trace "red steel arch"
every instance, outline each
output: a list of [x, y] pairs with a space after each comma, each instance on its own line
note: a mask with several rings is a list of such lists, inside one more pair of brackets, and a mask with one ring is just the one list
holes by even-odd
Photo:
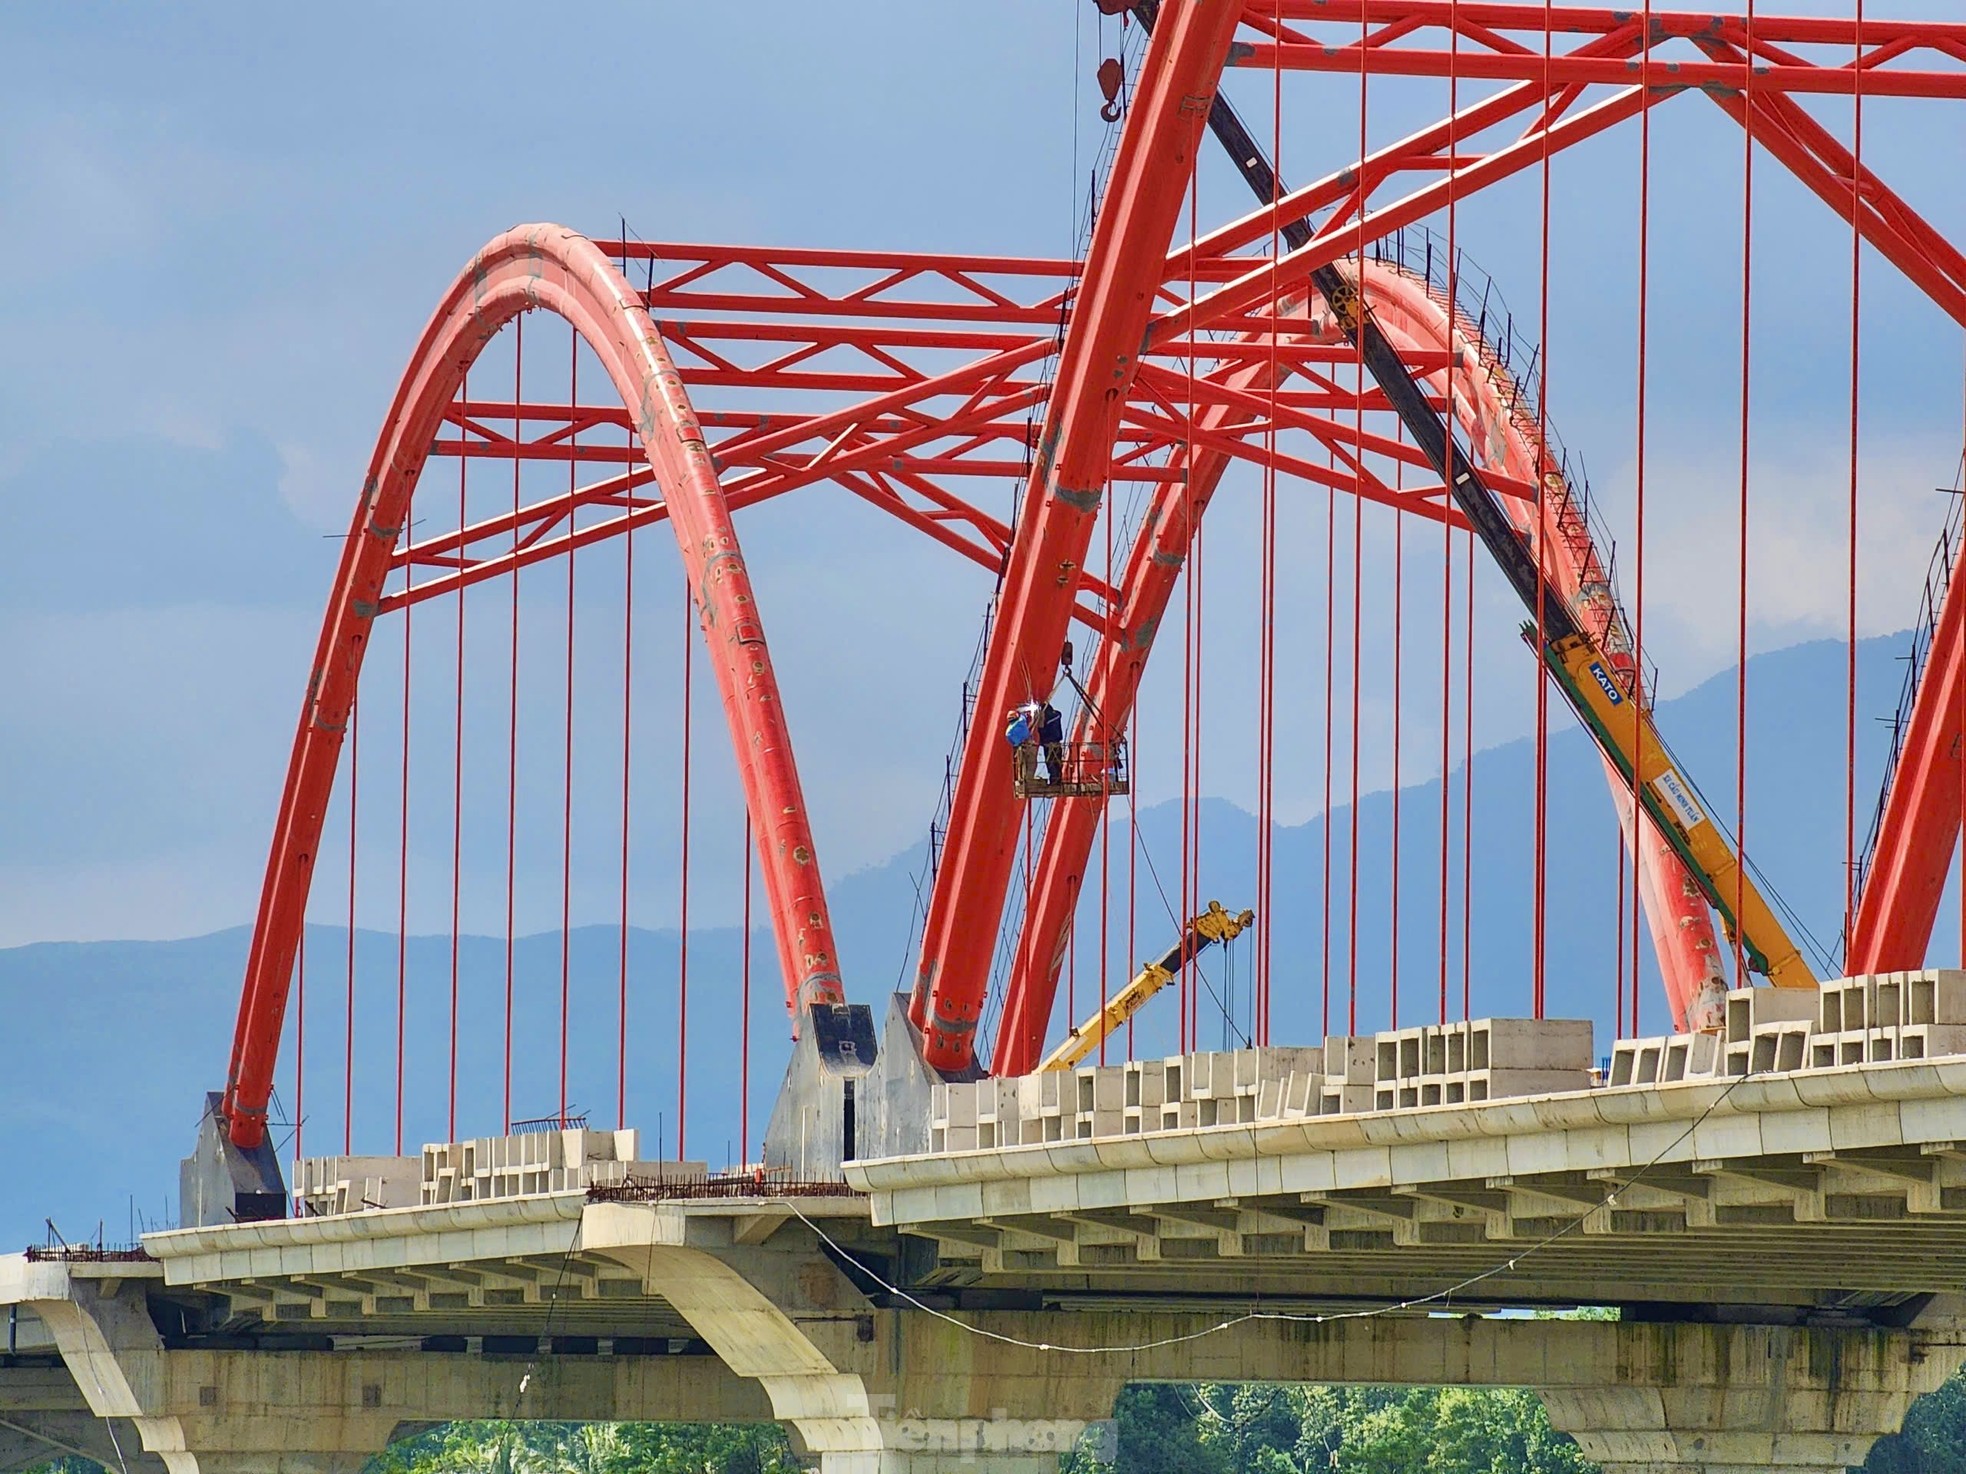
[[969, 728], [949, 820], [947, 860], [937, 872], [909, 1016], [923, 1036], [925, 1058], [938, 1070], [959, 1070], [971, 1062], [995, 931], [1012, 870], [1016, 826], [1010, 767], [998, 758], [997, 714], [1031, 696], [1035, 672], [1050, 682], [1068, 629], [1073, 595], [1098, 517], [1122, 407], [1139, 369], [1145, 337], [1164, 275], [1168, 244], [1205, 136], [1206, 117], [1240, 14], [1231, 4], [1181, 6], [1168, 12], [1149, 43], [1093, 235], [1024, 500], [1019, 537], [1011, 550], [978, 695], [978, 718]]
[[[1354, 262], [1340, 268], [1361, 286], [1376, 321], [1410, 364], [1453, 363], [1456, 367], [1423, 369], [1419, 376], [1444, 405], [1450, 402], [1477, 464], [1507, 487], [1533, 487], [1539, 468], [1555, 464], [1532, 415], [1514, 407], [1518, 389], [1471, 325], [1416, 276], [1389, 262], [1368, 261], [1361, 277]], [[1146, 518], [1129, 557], [1117, 607], [1117, 638], [1103, 638], [1093, 658], [1089, 691], [1106, 722], [1122, 728], [1132, 713], [1153, 643], [1195, 534], [1231, 457], [1199, 443], [1192, 458], [1193, 487], [1170, 481]], [[1064, 804], [1047, 825], [992, 1062], [993, 1074], [1025, 1074], [1041, 1056], [1082, 880], [1102, 815], [1094, 804]], [[1537, 555], [1552, 593], [1568, 603], [1606, 651], [1628, 690], [1636, 684], [1635, 662], [1604, 564], [1562, 474], [1547, 470], [1543, 503], [1518, 493], [1504, 498], [1505, 511]], [[1637, 861], [1645, 895], [1645, 913], [1678, 1028], [1701, 991], [1723, 977], [1712, 916], [1685, 866], [1650, 816], [1641, 812]], [[1327, 343], [1344, 341], [1320, 298], [1308, 313], [1287, 306], [1282, 320], [1302, 322], [1302, 336]], [[1259, 394], [1270, 387], [1261, 364], [1236, 370], [1225, 385]], [[1630, 785], [1606, 762], [1613, 797], [1629, 798]], [[1203, 415], [1197, 436], [1225, 415]], [[1619, 807], [1630, 844], [1629, 802]], [[1080, 742], [1092, 736], [1081, 716]]]
[[231, 1140], [247, 1148], [262, 1141], [291, 977], [327, 805], [369, 638], [418, 479], [465, 374], [496, 332], [523, 312], [543, 309], [564, 318], [597, 355], [623, 402], [672, 522], [716, 675], [750, 810], [774, 927], [788, 1007], [843, 1000], [819, 866], [759, 610], [703, 430], [665, 344], [639, 296], [595, 243], [562, 226], [541, 223], [514, 227], [481, 249], [444, 296], [417, 344], [382, 429], [344, 547], [310, 673], [273, 838], [242, 990], [223, 1107]]
[[[1089, 405], [1112, 404], [1107, 440], [1156, 355], [1206, 332], [1239, 333], [1271, 305], [1307, 289], [1317, 269], [1550, 158], [1683, 93], [1706, 95], [1952, 317], [1966, 322], [1966, 258], [1800, 108], [1797, 94], [1966, 98], [1966, 74], [1956, 69], [1966, 25], [1761, 16], [1748, 31], [1737, 16], [1415, 0], [1248, 0], [1225, 54], [1219, 50], [1222, 15], [1170, 8], [1148, 45], [1086, 264], [1084, 290], [1067, 336], [1018, 547], [1013, 549], [979, 699], [987, 717], [969, 732], [951, 811], [947, 853], [930, 902], [912, 1011], [931, 1063], [944, 1070], [967, 1068], [1011, 871], [1008, 773], [992, 757], [989, 719], [1055, 661], [1064, 628], [1050, 584], [1068, 585], [1080, 566], [1098, 500], [1099, 424]], [[1190, 138], [1220, 84], [1221, 63], [1264, 70], [1472, 77], [1508, 84], [1428, 126], [1170, 251], [1157, 285], [1142, 242], [1165, 242], [1194, 164]], [[1641, 867], [1655, 938], [1698, 904], [1658, 866]], [[1711, 921], [1677, 929], [1661, 958], [1678, 957], [1692, 979], [1710, 966]], [[1321, 220], [1309, 245], [1286, 253], [1240, 254], [1300, 219]], [[1049, 969], [1061, 934], [1048, 926], [1021, 946], [1024, 983]], [[1014, 999], [1022, 1038], [1043, 1027], [1037, 987]], [[1067, 907], [1083, 863], [1060, 869], [1050, 905]], [[1418, 175], [1424, 182], [1384, 204], [1371, 198]], [[1706, 53], [1704, 62], [1671, 55], [1673, 47]]]
[[[502, 235], [460, 277], [424, 333], [377, 447], [316, 653], [266, 875], [235, 1035], [225, 1108], [237, 1141], [260, 1137], [315, 852], [371, 622], [381, 614], [653, 521], [675, 519], [754, 815], [789, 1003], [842, 996], [819, 873], [755, 605], [728, 513], [827, 480], [996, 574], [1002, 591], [926, 924], [912, 1012], [937, 1067], [967, 1065], [1009, 883], [1017, 819], [993, 718], [1051, 674], [1073, 618], [1143, 663], [1153, 630], [1134, 584], [1117, 591], [1087, 573], [1086, 554], [1112, 482], [1212, 485], [1208, 463], [1235, 455], [1461, 526], [1445, 486], [1394, 494], [1365, 465], [1366, 456], [1425, 461], [1361, 427], [1352, 449], [1331, 440], [1335, 379], [1294, 397], [1271, 378], [1353, 358], [1330, 328], [1280, 334], [1262, 315], [1307, 291], [1312, 272], [1681, 94], [1706, 95], [1956, 320], [1966, 321], [1966, 259], [1800, 109], [1799, 94], [1966, 97], [1966, 26], [1762, 18], [1751, 37], [1731, 18], [1498, 3], [1434, 0], [1217, 0], [1166, 9], [1143, 60], [1085, 261], [590, 241], [552, 225]], [[1479, 77], [1503, 85], [1436, 123], [1170, 250], [1224, 65], [1296, 71]], [[535, 307], [564, 316], [605, 362], [640, 448], [581, 440], [614, 406], [473, 405], [456, 398], [465, 370], [501, 325]], [[606, 479], [416, 544], [398, 541], [422, 465], [430, 453], [562, 459], [608, 466]], [[1457, 352], [1455, 415], [1489, 482], [1559, 593], [1580, 598], [1597, 586], [1593, 550], [1533, 516], [1540, 443], [1512, 434], [1488, 448], [1496, 404], [1467, 400]], [[1026, 929], [1006, 1048], [1044, 1028], [1086, 805], [1065, 807], [1045, 896]], [[1373, 305], [1402, 357], [1439, 401], [1450, 352], [1440, 307], [1388, 283]], [[1675, 910], [1686, 891], [1655, 866], [1644, 883], [1661, 960], [1711, 939], [1711, 919], [1689, 932]], [[1345, 461], [1345, 473], [1253, 446], [1271, 428], [1309, 429]], [[954, 478], [1016, 477], [1021, 515], [998, 519], [947, 488]], [[1184, 556], [1190, 531], [1165, 519], [1134, 559], [1159, 577]], [[1950, 793], [1911, 764], [1901, 807], [1934, 818]], [[1320, 221], [1309, 244], [1281, 255], [1260, 245], [1303, 218]], [[647, 289], [636, 293], [608, 256], [650, 264]], [[1900, 888], [1878, 874], [1876, 910], [1896, 917]], [[1363, 388], [1343, 404], [1383, 411], [1383, 397]], [[417, 564], [437, 572], [412, 586], [391, 576]], [[1131, 702], [1099, 687], [1109, 721]], [[620, 513], [574, 526], [575, 506]], [[486, 433], [484, 417], [513, 421], [510, 438]], [[1041, 404], [1046, 418], [1034, 443], [1025, 417]], [[1129, 679], [1100, 656], [1095, 680]], [[634, 495], [653, 476], [664, 497]]]

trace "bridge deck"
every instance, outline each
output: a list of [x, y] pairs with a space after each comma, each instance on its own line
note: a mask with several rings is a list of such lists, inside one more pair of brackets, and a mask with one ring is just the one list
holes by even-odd
[[1092, 1140], [849, 1163], [848, 1179], [869, 1194], [873, 1222], [937, 1242], [939, 1283], [1036, 1288], [1053, 1293], [1202, 1298], [1253, 1294], [1319, 1304], [1451, 1294], [1455, 1305], [1681, 1302], [1834, 1307], [1886, 1319], [1936, 1292], [1966, 1292], [1966, 1060], [1953, 1059], [1611, 1089], [1388, 1113], [1249, 1123]]

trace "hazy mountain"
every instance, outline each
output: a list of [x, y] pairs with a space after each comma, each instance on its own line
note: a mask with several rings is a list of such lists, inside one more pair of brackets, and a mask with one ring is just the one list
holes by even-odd
[[[0, 951], [0, 1004], [8, 1021], [0, 1109], [16, 1164], [0, 1200], [0, 1245], [39, 1239], [47, 1215], [70, 1237], [126, 1238], [137, 1215], [154, 1222], [174, 1211], [176, 1158], [189, 1148], [203, 1092], [221, 1083], [248, 935], [240, 928], [180, 941], [36, 945]], [[1362, 798], [1355, 830], [1349, 807], [1331, 814], [1329, 887], [1323, 820], [1276, 829], [1269, 930], [1275, 1039], [1306, 1040], [1347, 1027], [1354, 974], [1361, 1031], [1384, 1026], [1390, 1010], [1393, 793]], [[1748, 850], [1809, 932], [1832, 951], [1841, 927], [1845, 736], [1844, 647], [1818, 642], [1757, 657], [1748, 663]], [[1621, 955], [1631, 956], [1630, 915], [1619, 916], [1615, 822], [1597, 754], [1573, 727], [1550, 742], [1546, 973], [1550, 1014], [1595, 1017], [1605, 1053]], [[400, 949], [394, 935], [356, 935], [354, 1149], [393, 1151], [397, 1133], [395, 1025], [399, 971], [406, 1003], [402, 1143], [410, 1151], [450, 1133], [452, 946], [447, 938], [411, 937]], [[515, 944], [511, 1111], [517, 1119], [550, 1113], [560, 1100], [562, 977], [574, 1025], [565, 1050], [569, 1101], [603, 1125], [615, 1121], [622, 951], [617, 929], [594, 925], [559, 934], [524, 937]], [[742, 934], [729, 928], [691, 932], [685, 1150], [720, 1166], [755, 1144], [775, 1091], [787, 1034], [768, 935], [752, 938], [750, 1120], [739, 1114]], [[1476, 1015], [1527, 1013], [1532, 979], [1532, 744], [1522, 740], [1475, 755], [1470, 990]], [[676, 1149], [679, 936], [635, 929], [629, 934], [626, 1119], [669, 1153]], [[349, 953], [344, 931], [309, 931], [305, 1010], [289, 1020], [281, 1105], [294, 1114], [292, 1054], [304, 1022], [303, 1148], [309, 1155], [342, 1148]], [[1441, 794], [1436, 780], [1400, 791], [1399, 1008], [1404, 1023], [1438, 1016], [1441, 990]], [[877, 1003], [908, 971], [921, 847], [833, 885], [834, 912], [853, 996]], [[466, 1135], [495, 1131], [505, 1116], [504, 940], [467, 936], [458, 948], [457, 1130]], [[1662, 706], [1660, 724], [1717, 815], [1734, 814], [1736, 679], [1731, 671]], [[1142, 811], [1133, 953], [1157, 952], [1172, 935], [1171, 899], [1180, 885], [1181, 815], [1175, 803]], [[1201, 898], [1255, 905], [1255, 818], [1213, 800], [1200, 810]], [[1902, 636], [1860, 647], [1859, 840], [1868, 824], [1889, 727], [1871, 718], [1896, 706]], [[1207, 962], [1200, 1041], [1217, 1046], [1248, 1026], [1252, 942]], [[1447, 1008], [1462, 1008], [1462, 779], [1458, 769], [1449, 793]], [[1114, 824], [1107, 948], [1116, 982], [1125, 969], [1127, 830]], [[1085, 1013], [1098, 993], [1098, 900], [1086, 897], [1072, 1006]], [[1143, 1014], [1137, 1045], [1145, 1053], [1173, 1048], [1175, 1011], [1169, 998]], [[1641, 988], [1646, 1029], [1664, 1028], [1664, 1009], [1647, 962]], [[1405, 754], [1405, 772], [1432, 767], [1428, 753]], [[1347, 941], [1357, 914], [1357, 965]]]

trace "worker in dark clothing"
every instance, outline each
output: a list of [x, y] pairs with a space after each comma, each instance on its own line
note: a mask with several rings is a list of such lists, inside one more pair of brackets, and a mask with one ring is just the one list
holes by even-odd
[[1042, 744], [1049, 783], [1059, 784], [1065, 781], [1063, 724], [1061, 714], [1047, 700], [1039, 707], [1037, 724], [1039, 740]]

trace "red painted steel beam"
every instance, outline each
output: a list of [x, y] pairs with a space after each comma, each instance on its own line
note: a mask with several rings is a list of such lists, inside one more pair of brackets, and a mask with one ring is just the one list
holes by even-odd
[[[1273, 413], [1267, 396], [1235, 390], [1216, 377], [1195, 381], [1195, 397], [1207, 403], [1238, 407], [1256, 418], [1251, 428], [1264, 431], [1273, 423], [1278, 430], [1300, 429], [1327, 445], [1341, 445], [1432, 473], [1433, 468], [1423, 452], [1410, 441], [1359, 429], [1355, 418], [1374, 409], [1362, 395], [1350, 395], [1354, 420], [1337, 419], [1349, 406], [1335, 405], [1329, 415], [1313, 415], [1278, 406]], [[1498, 471], [1484, 475], [1489, 487], [1504, 495], [1534, 501], [1534, 488], [1517, 477]], [[1415, 353], [1410, 358], [1401, 354], [1418, 373], [1444, 368], [1444, 355]], [[1408, 487], [1399, 497], [1420, 493], [1437, 496], [1442, 488]], [[1143, 380], [1154, 366], [1143, 366]], [[1172, 388], [1170, 381], [1162, 380], [1163, 390]], [[1455, 525], [1466, 526], [1464, 518]]]
[[[1313, 44], [1251, 45], [1243, 63], [1253, 68], [1295, 70], [1357, 76], [1362, 69], [1371, 75], [1520, 81], [1548, 79], [1558, 85], [1629, 84], [1637, 76], [1638, 62], [1510, 51], [1498, 53], [1400, 48], [1369, 49]], [[1653, 62], [1655, 88], [1722, 91], [1753, 96], [1795, 94], [1850, 95], [1857, 70], [1848, 66], [1797, 64], [1703, 62], [1661, 59]], [[1950, 99], [1966, 99], [1966, 72], [1882, 68], [1862, 71], [1865, 95]]]
[[[1171, 463], [1193, 471], [1188, 484], [1176, 482], [1160, 489], [1142, 517], [1122, 575], [1115, 634], [1101, 641], [1093, 657], [1088, 678], [1090, 700], [1116, 733], [1130, 721], [1148, 660], [1174, 590], [1185, 567], [1194, 533], [1233, 458], [1228, 435], [1214, 433], [1231, 418], [1232, 406], [1218, 402], [1200, 407], [1195, 450], [1179, 449]], [[995, 1075], [1019, 1075], [1035, 1070], [1042, 1053], [1082, 881], [1105, 811], [1103, 802], [1072, 802], [1055, 804], [1045, 830], [990, 1066]], [[1275, 380], [1266, 365], [1241, 367], [1225, 386], [1236, 391], [1262, 391]], [[1081, 743], [1111, 735], [1092, 731], [1091, 712], [1081, 711], [1073, 741]]]
[[[855, 433], [865, 424], [891, 414], [920, 414], [919, 440], [926, 441], [1035, 406], [1047, 398], [1044, 385], [1011, 379], [1013, 373], [1051, 354], [1052, 344], [1036, 340], [1019, 348], [994, 354], [917, 383], [900, 386], [884, 383], [875, 398], [812, 415], [794, 423], [771, 426], [718, 443], [719, 456], [761, 458], [775, 451], [793, 449], [815, 439], [831, 441], [844, 434]], [[961, 408], [940, 414], [926, 408], [942, 398], [964, 396]]]
[[325, 814], [370, 632], [429, 447], [471, 363], [501, 327], [526, 310], [544, 309], [563, 317], [596, 354], [635, 419], [651, 468], [661, 480], [718, 681], [750, 811], [775, 926], [788, 1007], [843, 999], [820, 872], [758, 607], [700, 427], [653, 324], [619, 271], [590, 241], [557, 225], [538, 224], [509, 230], [481, 250], [443, 299], [417, 345], [385, 421], [342, 554], [307, 687], [249, 952], [223, 1107], [231, 1139], [244, 1148], [262, 1141], [293, 966]]
[[1009, 706], [1051, 689], [1078, 579], [1098, 516], [1121, 401], [1129, 391], [1165, 267], [1168, 243], [1182, 207], [1239, 9], [1217, 0], [1169, 8], [1146, 49], [1059, 359], [1056, 383], [1002, 590], [951, 808], [945, 858], [937, 873], [910, 1012], [932, 1067], [949, 1073], [970, 1064], [1021, 816], [997, 719]]
[[[1396, 491], [1364, 467], [1342, 436], [1334, 436], [1329, 443], [1350, 469], [1336, 469], [1279, 449], [1272, 451], [1257, 441], [1267, 428], [1263, 423], [1238, 421], [1219, 430], [1205, 424], [1184, 435], [1175, 421], [1156, 421], [1167, 425], [1171, 444], [1180, 452], [1191, 448], [1216, 451], [1230, 460], [1274, 468], [1278, 473], [1434, 521], [1445, 520], [1459, 531], [1467, 528], [1466, 518], [1451, 505], [1443, 506], [1443, 487], [1437, 482]], [[1129, 406], [1128, 416], [1144, 418], [1139, 410]], [[1172, 481], [1181, 480], [1177, 469]]]
[[[840, 473], [892, 466], [904, 451], [953, 437], [992, 433], [996, 425], [1035, 406], [1044, 396], [1040, 385], [1022, 386], [993, 400], [984, 396], [994, 383], [989, 367], [1003, 368], [1003, 355], [944, 375], [918, 391], [884, 395], [875, 401], [814, 416], [736, 417], [743, 429], [712, 446], [712, 462], [719, 470], [731, 464], [754, 466], [752, 474], [733, 478], [723, 490], [727, 504], [736, 510]], [[445, 532], [400, 552], [399, 559], [419, 562], [434, 554], [448, 553], [565, 511], [567, 497], [557, 497], [516, 512], [500, 512], [463, 531]], [[653, 510], [583, 533], [567, 546], [584, 546], [661, 518], [665, 513]], [[920, 398], [968, 392], [969, 408], [938, 415], [916, 407]], [[898, 413], [909, 415], [912, 426], [873, 440], [860, 434], [862, 423], [885, 424]], [[798, 451], [800, 445], [823, 436], [833, 439], [829, 456]], [[1021, 419], [1002, 424], [1005, 432], [1024, 442], [1028, 433]], [[1002, 526], [980, 512], [973, 511], [981, 526]], [[1041, 347], [1018, 350], [1012, 357], [1045, 351]], [[505, 548], [486, 561], [489, 566], [512, 549]]]
[[[623, 510], [623, 515], [547, 538], [543, 534], [565, 524], [567, 499], [530, 506], [515, 524], [525, 529], [515, 550], [509, 538], [515, 523], [509, 512], [473, 526], [464, 540], [453, 532], [397, 552], [392, 561], [392, 571], [408, 565], [443, 569], [439, 574], [386, 594], [377, 605], [378, 616], [442, 597], [609, 540], [628, 532], [669, 521], [669, 507], [660, 500], [625, 497], [628, 488], [654, 479], [645, 467], [641, 472], [580, 488], [573, 499], [577, 506], [611, 505]], [[967, 521], [967, 513], [927, 512], [907, 505], [891, 492], [874, 492], [862, 476], [843, 473], [842, 484], [852, 492], [993, 573], [1000, 571], [1007, 539], [983, 546], [949, 532], [940, 519], [958, 516]], [[507, 540], [493, 554], [474, 560], [457, 550], [472, 540], [502, 529]], [[1076, 603], [1071, 616], [1087, 628], [1103, 633], [1110, 629], [1109, 616], [1100, 608]], [[1117, 595], [1096, 579], [1088, 578], [1080, 586], [1090, 596], [1107, 604]]]
[[[1492, 0], [1247, 0], [1243, 23], [1272, 34], [1274, 19], [1358, 28], [1362, 24], [1399, 28], [1401, 36], [1421, 27], [1490, 33], [1499, 47], [1512, 46], [1501, 32], [1528, 32], [1534, 44], [1515, 43], [1514, 54], [1535, 56], [1540, 64], [1543, 36], [1602, 35], [1627, 26], [1637, 13], [1630, 7], [1549, 6], [1523, 1], [1496, 3]], [[1966, 23], [1867, 17], [1861, 24], [1849, 17], [1780, 15], [1756, 11], [1752, 29], [1757, 42], [1829, 46], [1847, 54], [1861, 40], [1872, 48], [1966, 45]], [[1655, 9], [1646, 16], [1657, 40], [1716, 38], [1732, 44], [1745, 44], [1749, 28], [1743, 14]], [[1231, 65], [1253, 64], [1240, 42], [1231, 52]], [[1302, 42], [1309, 37], [1286, 29], [1286, 38]]]
[[[1966, 256], [1792, 99], [1783, 97], [1714, 96], [1713, 101], [1832, 209], [1958, 323], [1966, 327]], [[1866, 73], [1863, 82], [1865, 96], [1871, 95], [1872, 75]]]
[[1869, 869], [1856, 909], [1844, 965], [1851, 975], [1922, 968], [1961, 827], [1962, 805], [1966, 805], [1966, 650], [1966, 581], [1953, 569], [1888, 791]]
[[[1362, 202], [1394, 175], [1406, 172], [1440, 173], [1466, 168], [1469, 156], [1460, 152], [1487, 130], [1520, 119], [1525, 112], [1541, 109], [1528, 136], [1539, 139], [1558, 121], [1567, 90], [1543, 87], [1539, 81], [1520, 83], [1467, 104], [1449, 116], [1369, 153], [1365, 159], [1284, 194], [1273, 206], [1262, 206], [1205, 234], [1191, 250], [1180, 248], [1170, 255], [1167, 279], [1175, 282], [1216, 280], [1225, 264], [1243, 272], [1249, 263], [1232, 254], [1260, 244], [1265, 249], [1282, 224], [1335, 211], [1322, 225], [1327, 233], [1350, 220], [1353, 241]], [[1634, 57], [1643, 48], [1643, 28], [1634, 13], [1625, 25], [1579, 47], [1573, 56]], [[1255, 311], [1274, 299], [1266, 295], [1252, 300], [1246, 310]]]
[[[1305, 247], [1273, 261], [1266, 259], [1232, 281], [1156, 318], [1147, 345], [1210, 326], [1219, 316], [1250, 311], [1258, 305], [1303, 290], [1316, 268], [1342, 258], [1362, 237], [1372, 240], [1418, 223], [1455, 200], [1463, 206], [1472, 195], [1635, 116], [1671, 93], [1630, 87], [1446, 172], [1442, 177], [1348, 224], [1334, 216]], [[1288, 194], [1273, 210], [1257, 212], [1263, 234], [1269, 232], [1271, 216], [1290, 221], [1302, 216], [1319, 191], [1315, 186]], [[1247, 228], [1249, 217], [1235, 226], [1237, 235]]]
[[1030, 342], [1034, 336], [1028, 329], [971, 327], [932, 327], [915, 324], [869, 323], [828, 320], [820, 322], [662, 316], [653, 320], [666, 339], [680, 345], [700, 340], [728, 343], [777, 344], [890, 352], [901, 350], [997, 351]]
[[[1198, 518], [1206, 511], [1231, 456], [1268, 460], [1255, 413], [1268, 402], [1268, 380], [1254, 371], [1217, 383], [1198, 382], [1195, 397], [1206, 405], [1194, 443], [1194, 496], [1177, 486], [1162, 491], [1144, 517], [1126, 567], [1118, 613], [1119, 635], [1096, 650], [1088, 683], [1092, 701], [1113, 729], [1122, 729], [1131, 717], [1152, 644], [1185, 561]], [[1549, 469], [1539, 426], [1510, 411], [1497, 364], [1468, 372], [1469, 354], [1451, 351], [1447, 312], [1423, 283], [1388, 264], [1370, 263], [1363, 288], [1377, 321], [1408, 363], [1439, 365], [1423, 376], [1447, 404], [1447, 361], [1462, 366], [1452, 382], [1453, 413], [1488, 476], [1526, 488]], [[1103, 812], [1096, 803], [1058, 805], [1045, 830], [999, 1028], [992, 1073], [1026, 1074], [1041, 1058], [1083, 877]], [[1647, 815], [1632, 843], [1646, 890], [1648, 923], [1677, 1023], [1719, 964], [1711, 916], [1687, 880], [1684, 865]], [[1610, 586], [1602, 561], [1560, 478], [1539, 509], [1533, 491], [1503, 503], [1512, 521], [1530, 542], [1554, 591], [1607, 646], [1620, 645], [1617, 610], [1594, 591]], [[1629, 786], [1607, 765], [1613, 797], [1629, 796]], [[1481, 360], [1480, 350], [1462, 319], [1458, 337]], [[1082, 712], [1076, 741], [1090, 740], [1089, 716]], [[1280, 472], [1302, 474], [1279, 455]], [[1401, 507], [1439, 518], [1439, 505], [1424, 509]], [[1243, 419], [1230, 424], [1229, 410], [1242, 410]], [[1169, 378], [1168, 393], [1187, 387]], [[1315, 297], [1310, 318], [1323, 314]], [[1342, 489], [1366, 494], [1356, 482]]]

